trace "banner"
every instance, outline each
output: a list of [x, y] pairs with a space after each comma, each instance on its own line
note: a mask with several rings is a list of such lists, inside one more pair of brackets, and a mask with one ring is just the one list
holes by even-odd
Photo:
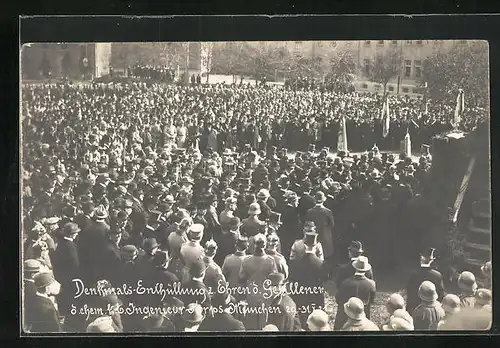
[[347, 137], [346, 120], [344, 115], [342, 119], [338, 134], [337, 149], [337, 151], [341, 151], [348, 152], [347, 141]]
[[454, 128], [458, 128], [460, 124], [462, 115], [464, 110], [464, 94], [462, 89], [459, 89], [459, 92], [457, 98], [455, 111], [453, 120], [452, 124]]
[[412, 153], [411, 148], [411, 139], [408, 130], [405, 136], [404, 143], [404, 152], [408, 158], [411, 158]]
[[383, 135], [384, 139], [389, 134], [390, 122], [390, 115], [389, 102], [389, 98], [387, 97], [383, 105], [382, 110], [383, 133]]

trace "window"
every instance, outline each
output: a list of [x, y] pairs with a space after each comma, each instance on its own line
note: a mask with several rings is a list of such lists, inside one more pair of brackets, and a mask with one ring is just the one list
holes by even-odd
[[397, 45], [397, 40], [392, 40], [392, 45]]
[[66, 50], [68, 47], [66, 43], [62, 43], [61, 45], [61, 49]]
[[467, 44], [467, 41], [465, 40], [459, 40], [458, 43], [461, 44]]
[[403, 87], [402, 90], [403, 93], [408, 93], [409, 92], [409, 88], [405, 87]]
[[422, 93], [421, 89], [418, 88], [414, 88], [413, 91], [414, 94], [422, 94]]
[[411, 60], [405, 60], [405, 77], [410, 77], [411, 75]]
[[418, 45], [422, 45], [422, 43], [423, 45], [422, 40], [416, 40], [416, 44]]
[[406, 44], [411, 45], [412, 44], [412, 40], [406, 40]]
[[371, 44], [371, 42], [372, 41], [368, 40], [364, 42], [365, 46], [370, 46]]
[[366, 58], [365, 60], [364, 58], [364, 67], [365, 73], [367, 76], [370, 72], [370, 59]]
[[335, 41], [331, 41], [331, 47], [336, 47], [337, 46], [337, 42]]
[[388, 89], [389, 91], [393, 92], [394, 91], [394, 87], [393, 86], [389, 86]]
[[351, 47], [352, 42], [350, 41], [346, 41], [345, 44], [346, 47]]
[[384, 40], [380, 40], [378, 41], [377, 42], [378, 47], [379, 46], [383, 46], [384, 44]]
[[363, 83], [361, 87], [364, 89], [367, 89], [368, 87], [369, 86], [365, 83]]
[[302, 42], [300, 41], [296, 41], [295, 44], [295, 51], [300, 51], [302, 48]]
[[422, 65], [421, 60], [416, 60], [414, 61], [415, 71], [415, 77], [421, 77], [422, 73]]

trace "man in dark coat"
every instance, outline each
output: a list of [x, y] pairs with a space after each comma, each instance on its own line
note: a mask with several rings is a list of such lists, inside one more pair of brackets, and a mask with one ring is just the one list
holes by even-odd
[[418, 295], [418, 290], [423, 281], [431, 281], [435, 286], [438, 297], [437, 300], [441, 301], [444, 296], [444, 291], [443, 278], [440, 272], [430, 267], [435, 259], [434, 254], [434, 249], [429, 249], [426, 253], [422, 253], [420, 257], [420, 268], [411, 275], [406, 289], [407, 293], [407, 309], [409, 313], [412, 313], [415, 308], [420, 304], [420, 299]]
[[84, 231], [91, 227], [94, 223], [93, 217], [95, 208], [93, 203], [92, 202], [88, 202], [83, 204], [82, 209], [83, 212], [75, 217], [75, 221], [78, 225], [81, 230]]
[[238, 320], [230, 313], [231, 304], [231, 296], [226, 292], [216, 292], [212, 300], [212, 309], [199, 327], [198, 331], [219, 332], [234, 332], [238, 331], [241, 332], [246, 330], [242, 322]]
[[65, 224], [62, 231], [63, 237], [59, 240], [58, 245], [53, 254], [53, 258], [54, 276], [61, 285], [60, 292], [57, 299], [59, 312], [68, 319], [66, 323], [68, 325], [70, 321], [70, 313], [71, 305], [74, 301], [77, 290], [73, 280], [80, 277], [80, 261], [78, 252], [74, 241], [80, 231], [79, 226], [70, 222]]
[[[306, 245], [305, 255], [301, 258], [290, 261], [290, 276], [289, 274], [290, 283], [295, 283], [308, 289], [321, 288], [323, 283], [322, 271], [323, 260], [316, 256], [313, 246]], [[318, 291], [318, 294], [300, 294], [292, 295], [292, 298], [295, 302], [298, 308], [310, 306], [314, 305], [319, 308], [324, 308], [324, 295], [322, 291]], [[304, 330], [307, 329], [307, 319], [310, 313], [301, 310], [298, 316]]]
[[24, 262], [24, 266], [23, 273], [24, 274], [23, 285], [22, 292], [23, 290], [23, 310], [24, 308], [23, 327], [24, 331], [30, 331], [29, 323], [30, 319], [28, 315], [29, 309], [33, 307], [33, 305], [36, 293], [36, 289], [34, 280], [33, 276], [39, 273], [42, 266], [38, 260], [33, 259], [29, 259]]
[[102, 248], [107, 238], [110, 227], [105, 221], [108, 216], [107, 212], [103, 206], [99, 206], [95, 211], [94, 216], [96, 220], [88, 229], [82, 231], [78, 236], [78, 254], [79, 254], [82, 267], [82, 276], [84, 281], [89, 284], [93, 284], [97, 281], [96, 272], [98, 266], [96, 263], [95, 252], [96, 248]]
[[368, 263], [368, 259], [362, 255], [352, 263], [356, 271], [356, 273], [352, 277], [345, 280], [340, 286], [336, 297], [336, 301], [339, 307], [335, 320], [334, 326], [334, 330], [338, 330], [342, 328], [347, 321], [347, 314], [343, 311], [344, 305], [351, 297], [355, 297], [359, 299], [363, 302], [367, 319], [370, 319], [370, 307], [374, 300], [376, 292], [376, 286], [374, 281], [366, 277], [366, 272], [371, 269], [371, 265]]
[[270, 307], [277, 309], [270, 312], [267, 316], [266, 325], [272, 324], [276, 326], [279, 331], [301, 331], [301, 325], [296, 305], [292, 298], [285, 292], [285, 279], [283, 273], [273, 273], [268, 276], [268, 285], [272, 286], [272, 291], [275, 296], [271, 302]]
[[108, 238], [104, 245], [97, 252], [97, 260], [98, 262], [96, 272], [98, 280], [109, 280], [113, 286], [117, 286], [120, 282], [120, 272], [122, 264], [121, 258], [121, 254], [119, 245], [121, 240], [122, 235], [121, 230], [113, 229], [109, 232]]
[[300, 219], [297, 206], [299, 200], [295, 192], [290, 191], [286, 193], [284, 198], [286, 203], [283, 212], [282, 216], [283, 224], [278, 230], [278, 234], [280, 238], [281, 244], [281, 252], [285, 257], [288, 261], [290, 254], [291, 248], [296, 240], [302, 238], [300, 227]]
[[306, 213], [307, 211], [315, 206], [315, 202], [314, 197], [310, 196], [311, 186], [311, 182], [307, 180], [303, 182], [302, 188], [303, 186], [303, 192], [298, 204], [297, 210], [301, 219], [302, 225], [306, 220]]
[[27, 325], [32, 333], [47, 333], [62, 332], [62, 328], [60, 322], [59, 313], [50, 297], [58, 295], [60, 288], [59, 284], [50, 273], [39, 273], [34, 276], [34, 283], [36, 290], [32, 305], [28, 308], [26, 308]]
[[204, 275], [205, 277], [207, 267], [204, 261], [199, 259], [191, 264], [189, 271], [190, 279], [182, 286], [185, 290], [181, 300], [185, 304], [197, 303], [205, 307], [210, 306], [211, 302], [211, 296], [209, 290], [206, 286], [203, 281]]
[[324, 192], [318, 191], [315, 195], [316, 205], [307, 211], [306, 215], [306, 219], [315, 223], [318, 235], [318, 241], [322, 244], [326, 264], [324, 269], [328, 269], [335, 264], [334, 259], [334, 244], [338, 245], [338, 239], [334, 234], [334, 219], [332, 211], [324, 206], [323, 203], [327, 200]]

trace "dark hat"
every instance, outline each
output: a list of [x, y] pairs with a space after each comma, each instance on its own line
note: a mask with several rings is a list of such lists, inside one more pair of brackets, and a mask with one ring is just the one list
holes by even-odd
[[249, 244], [249, 241], [247, 237], [243, 235], [239, 234], [237, 239], [236, 241], [236, 245], [238, 249], [242, 250], [248, 248]]
[[121, 252], [125, 254], [132, 255], [133, 255], [139, 252], [136, 246], [132, 245], [126, 245], [121, 248]]
[[228, 224], [230, 228], [231, 229], [235, 229], [241, 226], [241, 222], [239, 217], [235, 216], [234, 216], [230, 218]]
[[33, 279], [35, 284], [35, 287], [38, 289], [46, 287], [52, 284], [56, 281], [51, 273], [47, 272], [42, 272], [34, 275]]
[[359, 241], [352, 241], [349, 246], [348, 249], [359, 253], [363, 253], [364, 250], [363, 249], [362, 243]]
[[283, 285], [285, 282], [285, 277], [283, 273], [275, 272], [270, 274], [269, 273], [268, 280], [270, 281], [270, 285], [272, 286], [276, 286]]
[[76, 223], [70, 222], [69, 222], [65, 224], [63, 228], [63, 234], [66, 236], [70, 236], [74, 234], [79, 233], [81, 230]]
[[150, 251], [157, 247], [159, 247], [159, 245], [157, 242], [156, 238], [148, 238], [144, 240], [143, 245], [144, 250], [149, 252]]
[[196, 261], [192, 263], [190, 268], [189, 271], [190, 275], [193, 277], [197, 278], [201, 277], [207, 268], [206, 264], [205, 263], [202, 259], [197, 259]]

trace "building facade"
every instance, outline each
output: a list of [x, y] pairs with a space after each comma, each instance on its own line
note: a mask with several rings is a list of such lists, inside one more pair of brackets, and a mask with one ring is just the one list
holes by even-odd
[[50, 77], [54, 79], [58, 79], [64, 76], [73, 79], [89, 79], [102, 76], [108, 74], [110, 66], [112, 43], [36, 43], [36, 44], [24, 44], [21, 51], [21, 75], [24, 80], [38, 80]]

